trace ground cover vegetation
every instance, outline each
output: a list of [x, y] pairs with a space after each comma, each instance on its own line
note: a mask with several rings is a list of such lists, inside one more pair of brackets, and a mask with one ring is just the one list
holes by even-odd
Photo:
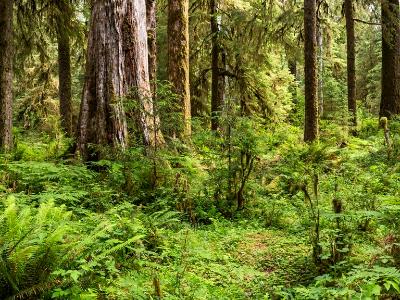
[[0, 0], [0, 299], [400, 299], [400, 13], [398, 0], [289, 0], [269, 1], [247, 0], [58, 0]]

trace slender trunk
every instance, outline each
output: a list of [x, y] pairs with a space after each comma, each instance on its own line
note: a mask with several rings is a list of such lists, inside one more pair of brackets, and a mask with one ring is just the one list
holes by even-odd
[[288, 59], [288, 66], [290, 74], [292, 74], [295, 80], [297, 80], [297, 64], [295, 59]]
[[324, 62], [323, 57], [324, 53], [323, 42], [323, 29], [321, 24], [318, 24], [317, 28], [318, 28], [317, 32], [318, 32], [317, 36], [318, 56], [318, 93], [319, 113], [319, 117], [323, 119], [324, 113], [324, 94], [323, 90], [324, 84], [323, 78]]
[[189, 0], [168, 0], [168, 72], [169, 80], [172, 84], [174, 93], [178, 96], [180, 103], [184, 123], [182, 132], [179, 132], [179, 135], [187, 137], [191, 135], [191, 106], [190, 99], [189, 76], [189, 17], [188, 13], [189, 5]]
[[225, 77], [223, 73], [224, 72], [220, 72], [220, 63], [225, 70], [226, 59], [224, 50], [221, 46], [219, 41], [220, 23], [217, 15], [218, 11], [218, 6], [216, 0], [210, 0], [210, 20], [212, 40], [212, 48], [211, 52], [212, 60], [212, 64], [211, 68], [212, 72], [212, 76], [211, 101], [211, 130], [217, 130], [220, 126], [220, 114], [224, 103], [225, 85]]
[[355, 38], [354, 19], [353, 0], [345, 0], [345, 10], [346, 24], [347, 46], [347, 77], [348, 99], [348, 110], [350, 115], [351, 125], [356, 128], [357, 125], [357, 118], [356, 95], [356, 84], [355, 61]]
[[399, 4], [398, 0], [382, 0], [382, 8], [381, 6], [382, 15], [382, 89], [380, 111], [380, 116], [390, 117], [400, 113], [400, 54], [400, 37], [399, 14]]
[[71, 76], [70, 53], [70, 42], [68, 33], [63, 24], [61, 20], [58, 20], [57, 28], [58, 58], [59, 82], [60, 113], [61, 121], [61, 125], [65, 132], [67, 136], [71, 137], [73, 135], [72, 116], [72, 107], [71, 84]]
[[14, 0], [2, 0], [0, 3], [0, 75], [0, 151], [9, 151], [12, 147], [12, 117], [13, 83], [13, 4]]
[[307, 142], [312, 142], [318, 138], [318, 106], [317, 89], [316, 44], [316, 0], [304, 0], [304, 17], [305, 59], [305, 119], [304, 140]]
[[147, 31], [147, 35], [149, 58], [149, 77], [152, 95], [154, 101], [155, 99], [156, 92], [156, 88], [157, 82], [156, 84], [157, 75], [156, 77], [157, 69], [157, 33], [156, 26], [157, 28], [156, 9], [156, 0], [146, 0], [146, 9]]
[[145, 0], [97, 0], [93, 4], [89, 35], [86, 74], [86, 79], [81, 106], [79, 132], [78, 148], [84, 159], [99, 159], [99, 153], [88, 148], [88, 144], [101, 145], [110, 145], [123, 149], [127, 148], [127, 127], [125, 113], [123, 105], [123, 99], [138, 101], [138, 122], [146, 145], [153, 145], [164, 142], [158, 124], [158, 118], [154, 118], [148, 70], [148, 56], [146, 22], [146, 13]]

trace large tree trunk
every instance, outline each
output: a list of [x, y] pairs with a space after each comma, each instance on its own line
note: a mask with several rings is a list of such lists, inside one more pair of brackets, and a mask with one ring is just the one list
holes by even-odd
[[156, 9], [156, 0], [146, 0], [146, 9], [147, 31], [149, 59], [149, 76], [151, 88], [152, 95], [154, 100], [156, 95], [157, 63], [157, 33], [156, 26], [157, 28]]
[[217, 0], [210, 0], [210, 20], [212, 40], [212, 49], [211, 51], [212, 61], [211, 69], [212, 73], [211, 86], [212, 84], [211, 93], [211, 130], [217, 130], [220, 126], [220, 114], [224, 103], [225, 85], [225, 77], [223, 73], [224, 72], [220, 72], [220, 63], [225, 70], [225, 54], [220, 44], [219, 39], [220, 24], [217, 16], [218, 10]]
[[400, 113], [400, 54], [400, 37], [399, 14], [399, 4], [398, 0], [382, 0], [382, 5], [381, 9], [382, 13], [382, 89], [380, 111], [380, 116], [390, 117]]
[[179, 135], [187, 137], [191, 135], [191, 106], [190, 99], [189, 76], [189, 18], [188, 14], [189, 0], [168, 0], [168, 76], [173, 88], [174, 93], [179, 97], [184, 124], [182, 132], [179, 132]]
[[13, 78], [13, 0], [1, 0], [0, 3], [0, 151], [9, 151], [12, 147], [12, 122]]
[[163, 138], [159, 128], [158, 119], [153, 113], [153, 104], [151, 94], [148, 69], [148, 57], [145, 0], [97, 0], [93, 4], [89, 35], [85, 85], [81, 105], [78, 148], [84, 159], [99, 159], [99, 153], [88, 148], [88, 144], [103, 145], [111, 145], [123, 149], [127, 148], [128, 138], [126, 119], [123, 104], [123, 99], [138, 101], [138, 121], [145, 144], [152, 146], [163, 142]]
[[316, 0], [304, 0], [304, 35], [305, 43], [304, 47], [305, 57], [305, 116], [304, 141], [311, 142], [318, 138], [318, 109], [317, 84], [316, 48]]
[[67, 136], [71, 137], [73, 135], [72, 114], [72, 107], [71, 84], [71, 76], [70, 53], [70, 44], [69, 35], [66, 29], [66, 27], [62, 19], [60, 18], [57, 23], [57, 32], [58, 54], [59, 85], [60, 111], [61, 125], [65, 132]]
[[345, 0], [345, 10], [346, 24], [347, 46], [347, 78], [348, 100], [348, 110], [350, 115], [351, 125], [355, 127], [357, 126], [357, 118], [356, 95], [356, 84], [355, 61], [355, 38], [354, 19], [353, 0]]

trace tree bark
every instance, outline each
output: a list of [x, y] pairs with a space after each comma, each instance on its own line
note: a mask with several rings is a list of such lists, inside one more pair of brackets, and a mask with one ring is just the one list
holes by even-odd
[[177, 95], [180, 102], [181, 109], [183, 116], [183, 120], [184, 124], [182, 132], [179, 132], [179, 135], [187, 137], [191, 135], [191, 106], [190, 99], [189, 76], [189, 22], [188, 17], [189, 0], [168, 0], [168, 76], [173, 88], [173, 92]]
[[318, 105], [317, 88], [316, 43], [316, 0], [304, 0], [304, 35], [305, 67], [305, 117], [304, 140], [307, 142], [312, 142], [318, 138]]
[[297, 63], [295, 59], [291, 58], [289, 59], [288, 60], [288, 68], [291, 75], [293, 75], [294, 79], [297, 80]]
[[347, 47], [347, 78], [348, 100], [348, 109], [350, 117], [351, 124], [353, 127], [357, 127], [357, 118], [356, 95], [356, 84], [355, 61], [355, 36], [354, 19], [353, 0], [345, 0], [345, 11], [346, 25]]
[[317, 35], [318, 57], [318, 96], [319, 110], [318, 112], [321, 119], [324, 117], [324, 82], [323, 78], [324, 64], [324, 52], [323, 41], [324, 43], [323, 36], [323, 29], [322, 24], [319, 23], [317, 26]]
[[61, 125], [65, 132], [68, 137], [70, 137], [73, 135], [72, 114], [72, 106], [71, 83], [71, 75], [70, 52], [70, 41], [68, 31], [67, 33], [66, 27], [63, 23], [61, 17], [57, 21], [57, 33], [58, 55], [59, 84], [60, 111]]
[[13, 0], [2, 0], [0, 3], [0, 151], [8, 151], [12, 149], [12, 113], [13, 91], [13, 12]]
[[149, 66], [149, 76], [151, 89], [153, 100], [155, 100], [157, 82], [156, 84], [157, 74], [157, 33], [156, 26], [157, 28], [156, 9], [156, 0], [146, 0], [146, 9], [147, 31], [148, 48], [149, 56], [148, 54]]
[[220, 70], [220, 64], [223, 65], [222, 68], [225, 69], [225, 54], [224, 50], [221, 46], [219, 41], [220, 23], [217, 16], [218, 10], [217, 0], [210, 0], [210, 20], [212, 40], [212, 47], [211, 54], [212, 58], [211, 65], [212, 76], [211, 83], [211, 129], [215, 131], [219, 129], [220, 125], [220, 114], [223, 107], [224, 102], [225, 86], [225, 77]]
[[137, 101], [138, 105], [138, 121], [145, 144], [152, 146], [163, 143], [163, 137], [160, 131], [158, 117], [154, 115], [149, 78], [146, 20], [146, 11], [145, 0], [98, 0], [93, 3], [88, 42], [88, 50], [86, 72], [86, 78], [81, 106], [79, 131], [78, 148], [84, 159], [99, 159], [99, 153], [87, 146], [91, 144], [100, 145], [110, 145], [123, 149], [127, 148], [128, 140], [126, 118], [122, 99]]
[[399, 4], [398, 0], [382, 0], [382, 8], [381, 6], [382, 17], [382, 87], [380, 111], [380, 116], [389, 118], [400, 113], [400, 43], [399, 9]]

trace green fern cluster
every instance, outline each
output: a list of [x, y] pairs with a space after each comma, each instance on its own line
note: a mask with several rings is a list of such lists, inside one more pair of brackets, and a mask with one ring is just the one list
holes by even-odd
[[17, 205], [15, 197], [11, 196], [4, 201], [4, 209], [0, 216], [0, 298], [4, 299], [8, 297], [25, 298], [34, 295], [38, 295], [50, 289], [59, 282], [50, 279], [51, 272], [58, 267], [62, 257], [67, 253], [69, 246], [65, 239], [72, 232], [71, 221], [71, 213], [67, 212], [64, 207], [55, 207], [53, 202], [42, 203], [37, 209], [27, 206], [22, 207]]
[[142, 240], [146, 234], [146, 230], [141, 221], [137, 218], [134, 208], [130, 205], [119, 206], [103, 214], [89, 213], [85, 217], [78, 220], [65, 206], [56, 206], [53, 201], [42, 202], [38, 207], [20, 204], [15, 196], [10, 196], [3, 201], [0, 218], [0, 298], [31, 299], [37, 299], [52, 292], [53, 297], [70, 298], [81, 295], [97, 295], [104, 292], [105, 288], [111, 285], [126, 264], [133, 268], [139, 265], [145, 249]]

